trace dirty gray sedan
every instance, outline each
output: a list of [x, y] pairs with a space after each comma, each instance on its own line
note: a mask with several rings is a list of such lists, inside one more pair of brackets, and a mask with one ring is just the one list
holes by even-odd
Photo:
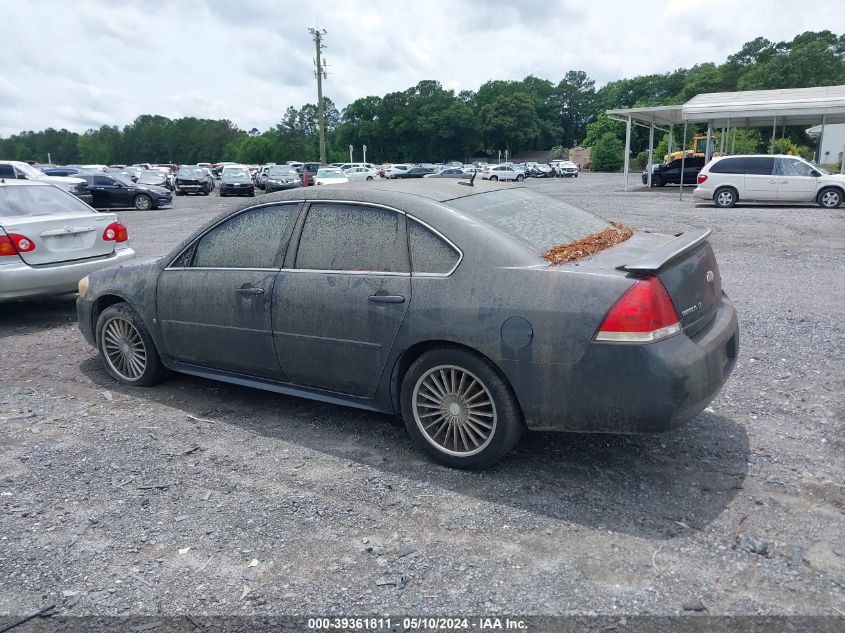
[[612, 226], [599, 217], [523, 187], [477, 182], [471, 187], [449, 179], [422, 179], [306, 188], [275, 194], [242, 204], [207, 225], [162, 259], [98, 271], [83, 281], [77, 305], [80, 328], [114, 378], [127, 385], [154, 386], [171, 370], [257, 388], [402, 416], [417, 444], [441, 463], [460, 468], [490, 467], [514, 446], [525, 429], [620, 433], [652, 433], [672, 429], [695, 416], [714, 398], [735, 366], [738, 349], [737, 313], [721, 288], [719, 272], [705, 229], [674, 236], [640, 232], [585, 259], [553, 266], [542, 256], [554, 246], [587, 242]]

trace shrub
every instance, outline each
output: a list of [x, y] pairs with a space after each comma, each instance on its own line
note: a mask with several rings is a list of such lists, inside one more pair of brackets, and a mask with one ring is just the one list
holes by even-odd
[[623, 144], [615, 134], [611, 132], [605, 132], [595, 143], [592, 147], [591, 154], [592, 169], [595, 171], [618, 171], [621, 167], [624, 161], [624, 149]]

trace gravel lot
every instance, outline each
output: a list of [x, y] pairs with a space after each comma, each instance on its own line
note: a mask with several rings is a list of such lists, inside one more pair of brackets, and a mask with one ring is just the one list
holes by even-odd
[[[388, 417], [178, 375], [154, 390], [122, 387], [110, 379], [76, 328], [73, 297], [0, 306], [0, 614], [27, 614], [54, 603], [63, 614], [134, 614], [680, 614], [701, 602], [711, 614], [841, 614], [845, 609], [845, 390], [845, 210], [744, 205], [729, 211], [678, 199], [677, 189], [621, 191], [621, 175], [584, 174], [575, 180], [530, 181], [529, 186], [641, 229], [679, 232], [692, 227], [710, 227], [725, 287], [741, 316], [740, 360], [732, 379], [707, 411], [679, 431], [656, 437], [530, 434], [497, 468], [481, 473], [451, 471], [427, 461], [413, 448], [400, 422]], [[161, 255], [214, 213], [235, 203], [215, 195], [175, 199], [173, 209], [120, 212], [139, 256]]]

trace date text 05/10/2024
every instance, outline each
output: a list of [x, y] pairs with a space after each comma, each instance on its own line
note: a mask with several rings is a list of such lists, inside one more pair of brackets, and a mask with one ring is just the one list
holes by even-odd
[[400, 618], [382, 617], [333, 617], [329, 618], [308, 618], [308, 629], [319, 631], [367, 631], [390, 630], [394, 624], [398, 625], [401, 620], [404, 631], [419, 630], [464, 630], [493, 631], [500, 630], [523, 631], [527, 630], [527, 623], [520, 619], [493, 617], [404, 617]]

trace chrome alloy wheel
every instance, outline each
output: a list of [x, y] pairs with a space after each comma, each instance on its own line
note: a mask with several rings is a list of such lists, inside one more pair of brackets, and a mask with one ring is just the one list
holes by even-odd
[[718, 194], [717, 199], [718, 204], [723, 207], [730, 206], [733, 201], [733, 194], [728, 191], [723, 191]]
[[107, 361], [112, 370], [126, 381], [136, 381], [143, 375], [147, 365], [147, 351], [143, 340], [139, 332], [131, 322], [123, 318], [115, 317], [106, 322], [102, 330], [102, 350]]
[[827, 208], [834, 208], [838, 206], [840, 202], [840, 194], [835, 191], [829, 190], [823, 193], [820, 200], [822, 205]]
[[467, 457], [482, 451], [490, 443], [496, 430], [497, 414], [495, 404], [489, 390], [477, 376], [462, 368], [452, 365], [440, 365], [429, 370], [420, 377], [415, 386], [412, 396], [413, 413], [416, 423], [426, 440], [439, 450], [452, 456]]

